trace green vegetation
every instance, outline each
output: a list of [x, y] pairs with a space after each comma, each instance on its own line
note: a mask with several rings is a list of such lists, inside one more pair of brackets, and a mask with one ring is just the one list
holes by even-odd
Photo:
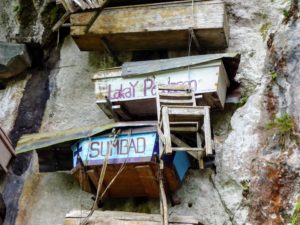
[[260, 29], [260, 32], [262, 36], [264, 41], [265, 41], [269, 30], [271, 26], [271, 24], [272, 23], [268, 22], [263, 24], [262, 25]]
[[300, 199], [296, 204], [292, 219], [291, 225], [295, 225], [300, 224]]
[[239, 105], [240, 107], [246, 104], [248, 100], [249, 96], [243, 96], [240, 98]]
[[59, 8], [60, 7], [56, 6], [51, 9], [49, 14], [50, 24], [54, 24], [56, 22], [58, 14]]
[[289, 10], [285, 9], [283, 9], [283, 14], [285, 18], [289, 17], [290, 14]]
[[274, 82], [277, 78], [278, 76], [278, 75], [276, 71], [271, 71], [270, 74], [271, 72], [271, 77]]
[[273, 130], [277, 133], [281, 135], [284, 135], [289, 134], [293, 131], [294, 127], [294, 124], [291, 117], [288, 113], [286, 113], [281, 117], [277, 117], [272, 120], [272, 121], [267, 124], [267, 128], [271, 130]]
[[17, 17], [19, 18], [23, 11], [23, 7], [20, 5], [15, 5], [13, 10]]

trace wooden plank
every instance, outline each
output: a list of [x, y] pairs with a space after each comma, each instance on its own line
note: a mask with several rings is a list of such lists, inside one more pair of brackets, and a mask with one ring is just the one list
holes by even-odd
[[164, 225], [168, 225], [169, 223], [169, 217], [168, 210], [167, 199], [164, 186], [163, 179], [163, 173], [164, 163], [161, 159], [160, 162], [160, 171], [161, 169], [159, 176], [159, 185], [160, 193], [161, 211], [161, 215], [162, 219], [161, 224]]
[[170, 126], [169, 119], [168, 108], [166, 107], [162, 107], [162, 116], [163, 132], [165, 139], [165, 154], [172, 154], [172, 148], [171, 137]]
[[170, 126], [171, 132], [191, 132], [193, 133], [198, 131], [199, 129], [198, 122], [170, 122]]
[[[72, 29], [79, 23], [70, 22], [75, 26], [71, 26], [71, 34], [81, 50], [103, 50], [103, 46], [94, 44], [99, 37], [107, 37], [112, 51], [141, 50], [168, 49], [186, 49], [186, 44], [188, 40], [187, 30], [190, 28], [190, 24], [194, 24], [193, 29], [196, 36], [202, 46], [211, 49], [225, 49], [228, 45], [228, 32], [224, 30], [229, 28], [224, 26], [226, 18], [225, 6], [221, 1], [194, 2], [194, 9], [195, 15], [193, 19], [191, 16], [191, 5], [190, 1], [184, 1], [183, 2], [143, 5], [124, 7], [106, 7], [103, 11], [97, 18], [89, 30], [90, 31], [83, 34], [76, 29]], [[80, 13], [76, 13], [72, 16], [71, 21], [78, 21], [78, 17]]]
[[173, 116], [183, 116], [198, 117], [202, 117], [204, 115], [205, 111], [203, 107], [179, 107], [175, 106], [177, 107], [168, 107], [168, 114], [172, 115]]
[[198, 51], [199, 52], [201, 52], [201, 47], [197, 37], [196, 36], [194, 31], [193, 28], [190, 28], [189, 31], [194, 44], [195, 44], [196, 48]]
[[147, 196], [151, 198], [155, 198], [159, 192], [158, 183], [156, 182], [156, 178], [153, 173], [151, 167], [148, 165], [144, 166], [136, 166], [135, 168], [139, 178], [143, 186]]
[[[173, 143], [178, 146], [178, 147], [188, 149], [186, 148], [191, 148], [190, 146], [181, 140], [173, 134], [171, 134], [171, 138]], [[197, 152], [193, 151], [187, 151], [190, 155], [196, 159], [198, 159], [198, 157]], [[174, 146], [173, 149], [174, 151]]]
[[64, 23], [70, 16], [71, 14], [68, 10], [56, 23], [52, 28], [52, 32], [56, 32]]
[[194, 94], [192, 93], [159, 93], [160, 100], [161, 99], [176, 99], [174, 100], [179, 99], [191, 99]]
[[172, 150], [175, 151], [195, 151], [193, 152], [200, 151], [204, 151], [204, 149], [203, 148], [193, 147], [188, 147], [190, 148], [186, 147], [173, 147]]
[[172, 92], [174, 91], [175, 93], [176, 96], [176, 92], [175, 91], [184, 91], [188, 92], [192, 90], [191, 89], [189, 85], [174, 85], [162, 84], [158, 86], [158, 90], [161, 91], [172, 91]]
[[[133, 212], [108, 211], [102, 211], [96, 210], [89, 220], [89, 222], [93, 223], [102, 222], [104, 217], [108, 220], [112, 220], [114, 222], [111, 224], [125, 224], [127, 225], [126, 221], [131, 222], [127, 224], [136, 224], [136, 222], [140, 222], [140, 224], [146, 224], [150, 222], [154, 222], [153, 224], [158, 225], [161, 221], [160, 214], [131, 213]], [[193, 217], [189, 216], [181, 216], [174, 214], [172, 214], [169, 218], [169, 223], [174, 224], [198, 224], [199, 222], [198, 220]], [[85, 210], [73, 210], [66, 215], [66, 221], [80, 221], [81, 218], [85, 218], [88, 215], [89, 211]]]
[[191, 98], [191, 100], [184, 100], [182, 99], [178, 100], [160, 99], [161, 106], [162, 105], [188, 105], [192, 106], [194, 102]]
[[[204, 169], [204, 163], [203, 159], [204, 153], [202, 150], [201, 152], [199, 151], [197, 155], [198, 163], [199, 163], [199, 167], [200, 169]], [[197, 132], [196, 135], [197, 142], [197, 146], [198, 148], [202, 148], [202, 143], [201, 138], [199, 132]]]
[[205, 147], [206, 155], [211, 155], [213, 154], [212, 145], [211, 133], [210, 118], [210, 113], [209, 111], [210, 107], [206, 106], [204, 109], [205, 113], [204, 118], [204, 126], [205, 142]]

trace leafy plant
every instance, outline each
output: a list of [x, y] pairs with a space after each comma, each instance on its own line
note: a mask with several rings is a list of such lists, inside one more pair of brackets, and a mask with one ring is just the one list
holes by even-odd
[[272, 120], [272, 121], [267, 124], [267, 128], [270, 129], [274, 130], [277, 133], [281, 135], [289, 134], [294, 128], [294, 124], [291, 117], [288, 113], [286, 113], [281, 117], [277, 117]]
[[276, 71], [272, 71], [271, 73], [271, 77], [273, 81], [277, 79], [278, 75]]
[[292, 219], [292, 221], [291, 225], [296, 225], [300, 223], [300, 199], [296, 204]]
[[290, 14], [289, 10], [285, 9], [283, 9], [283, 14], [285, 18], [289, 17]]

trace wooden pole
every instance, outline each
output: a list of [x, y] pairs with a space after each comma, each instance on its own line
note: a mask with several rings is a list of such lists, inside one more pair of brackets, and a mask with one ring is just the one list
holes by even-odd
[[163, 181], [163, 169], [164, 167], [163, 160], [160, 160], [160, 173], [159, 178], [160, 194], [161, 210], [162, 208], [161, 213], [162, 220], [161, 224], [164, 225], [168, 225], [168, 219], [169, 221], [168, 215], [168, 211], [167, 200], [164, 188]]

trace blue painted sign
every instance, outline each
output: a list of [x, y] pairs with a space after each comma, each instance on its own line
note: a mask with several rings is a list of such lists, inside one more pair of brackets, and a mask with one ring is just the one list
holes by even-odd
[[108, 151], [111, 149], [111, 153], [109, 156], [109, 164], [117, 164], [125, 162], [150, 162], [154, 153], [158, 153], [158, 138], [156, 132], [149, 132], [147, 133], [141, 133], [129, 135], [118, 135], [114, 142], [113, 137], [105, 137], [101, 136], [83, 139], [78, 142], [72, 146], [73, 156], [73, 166], [75, 167], [81, 162], [79, 161], [81, 158], [83, 165], [102, 165]]

